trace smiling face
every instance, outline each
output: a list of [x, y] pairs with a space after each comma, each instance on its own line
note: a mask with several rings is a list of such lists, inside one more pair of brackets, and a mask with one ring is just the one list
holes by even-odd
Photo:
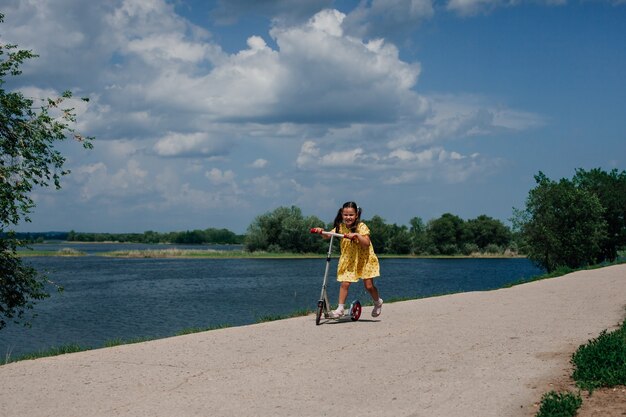
[[357, 219], [357, 213], [355, 209], [350, 207], [347, 207], [342, 209], [342, 218], [345, 225], [349, 228], [353, 227]]

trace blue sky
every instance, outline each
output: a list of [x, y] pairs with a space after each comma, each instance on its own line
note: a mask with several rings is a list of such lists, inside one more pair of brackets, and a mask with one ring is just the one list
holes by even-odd
[[9, 85], [31, 97], [47, 97], [68, 89], [91, 99], [88, 104], [76, 101], [77, 131], [97, 138], [91, 152], [70, 141], [59, 146], [72, 173], [63, 179], [62, 190], [38, 189], [33, 195], [37, 204], [31, 223], [20, 225], [20, 231], [134, 232], [226, 228], [242, 234], [255, 217], [281, 206], [297, 205], [305, 214], [331, 221], [342, 202], [355, 199], [364, 209], [364, 218], [380, 215], [389, 223], [406, 224], [416, 215], [427, 221], [450, 211], [466, 220], [484, 214], [509, 222], [513, 207], [521, 208], [539, 170], [552, 178], [572, 177], [576, 168], [626, 169], [626, 127], [626, 1], [372, 0], [368, 1], [296, 0], [167, 1], [161, 0], [111, 0], [91, 3], [87, 9], [81, 0], [1, 0], [6, 23], [0, 25], [0, 42], [16, 43], [41, 55], [23, 67], [25, 73]]

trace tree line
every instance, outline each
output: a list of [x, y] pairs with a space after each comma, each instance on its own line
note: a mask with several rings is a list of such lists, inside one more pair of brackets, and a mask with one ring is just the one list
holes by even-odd
[[223, 229], [209, 228], [202, 230], [197, 229], [193, 230], [161, 233], [153, 231], [148, 231], [141, 233], [123, 233], [119, 234], [109, 233], [83, 233], [72, 231], [68, 232], [65, 240], [80, 242], [123, 242], [134, 243], [157, 244], [165, 243], [184, 244], [242, 244], [245, 236], [236, 234], [228, 229]]
[[[363, 219], [370, 229], [372, 245], [378, 254], [427, 255], [452, 255], [461, 254], [517, 252], [517, 246], [511, 229], [499, 220], [483, 215], [466, 221], [451, 213], [445, 213], [441, 217], [425, 222], [419, 217], [414, 217], [409, 221], [409, 225], [388, 224], [380, 215], [375, 215], [368, 219]], [[281, 207], [257, 217], [248, 228], [245, 237], [245, 248], [249, 251], [290, 252], [299, 253], [320, 252], [325, 250], [327, 243], [315, 235], [310, 235], [309, 228], [320, 227], [330, 230], [333, 222], [327, 223], [315, 216], [303, 216], [301, 209], [295, 206]]]

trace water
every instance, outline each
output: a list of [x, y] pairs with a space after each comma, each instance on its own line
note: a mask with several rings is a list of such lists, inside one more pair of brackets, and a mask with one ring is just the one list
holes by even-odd
[[[127, 340], [171, 336], [186, 328], [249, 324], [268, 316], [286, 315], [302, 309], [314, 309], [320, 293], [325, 264], [324, 255], [317, 259], [124, 259], [87, 256], [83, 257], [44, 257], [24, 258], [25, 262], [48, 274], [49, 279], [65, 287], [64, 293], [53, 292], [51, 297], [38, 303], [34, 311], [38, 314], [31, 329], [12, 324], [0, 331], [0, 355], [16, 356], [70, 343], [88, 347], [101, 347], [105, 342], [117, 339]], [[446, 293], [493, 289], [544, 272], [525, 259], [381, 259], [382, 277], [376, 282], [383, 298], [404, 297], [416, 298]], [[329, 292], [332, 302], [337, 299], [338, 285], [335, 280], [336, 259], [332, 260]], [[351, 286], [349, 300], [358, 298], [363, 302], [370, 302], [360, 283]]]

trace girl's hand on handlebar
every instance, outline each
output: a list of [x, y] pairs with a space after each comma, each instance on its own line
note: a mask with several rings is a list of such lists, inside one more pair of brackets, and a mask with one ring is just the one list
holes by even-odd
[[323, 230], [325, 229], [319, 228], [313, 228], [312, 227], [311, 232], [320, 234], [325, 231]]

